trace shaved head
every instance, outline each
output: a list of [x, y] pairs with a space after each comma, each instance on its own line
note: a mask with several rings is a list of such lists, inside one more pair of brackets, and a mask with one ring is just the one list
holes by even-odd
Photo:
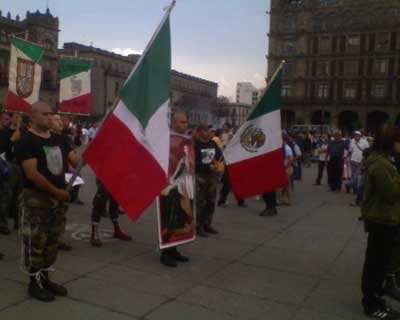
[[32, 105], [31, 116], [32, 114], [32, 124], [35, 129], [39, 131], [47, 131], [50, 129], [51, 125], [51, 120], [53, 112], [52, 109], [48, 103], [42, 101], [38, 101]]
[[172, 117], [171, 126], [172, 130], [176, 132], [181, 134], [185, 134], [188, 126], [188, 122], [186, 114], [182, 112], [175, 112]]

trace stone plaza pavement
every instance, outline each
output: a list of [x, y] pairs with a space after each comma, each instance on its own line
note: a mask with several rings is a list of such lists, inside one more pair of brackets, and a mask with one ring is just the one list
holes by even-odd
[[[82, 173], [87, 182], [81, 193], [85, 206], [71, 205], [68, 215], [68, 225], [67, 238], [73, 246], [73, 252], [60, 252], [53, 277], [67, 286], [70, 295], [50, 303], [37, 302], [27, 296], [27, 279], [19, 270], [20, 241], [16, 233], [0, 237], [0, 251], [6, 254], [6, 259], [0, 262], [0, 320], [20, 319], [61, 320], [86, 319], [106, 320], [144, 319], [148, 320], [193, 319], [223, 320], [228, 319], [270, 319], [317, 320], [364, 319], [360, 305], [360, 280], [366, 240], [361, 223], [357, 219], [359, 215], [359, 209], [348, 206], [352, 199], [350, 195], [327, 192], [327, 186], [312, 186], [316, 171], [315, 167], [305, 170], [304, 181], [296, 184], [295, 206], [289, 207], [279, 207], [279, 216], [264, 218], [257, 216], [263, 207], [263, 202], [255, 199], [248, 201], [249, 208], [243, 210], [232, 203], [227, 209], [218, 208], [215, 215], [215, 227], [220, 230], [220, 235], [202, 239], [181, 248], [182, 252], [191, 257], [191, 262], [174, 269], [160, 265], [156, 243], [156, 231], [155, 212], [153, 207], [134, 225], [125, 216], [121, 216], [121, 223], [133, 237], [133, 242], [122, 242], [111, 239], [111, 222], [105, 218], [101, 224], [105, 242], [103, 248], [92, 248], [88, 242], [91, 201], [95, 191], [93, 175], [87, 167]], [[390, 301], [395, 308], [396, 302]]]

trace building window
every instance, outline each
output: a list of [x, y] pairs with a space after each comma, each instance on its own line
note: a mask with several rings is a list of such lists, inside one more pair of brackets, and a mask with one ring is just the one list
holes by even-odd
[[316, 87], [316, 94], [317, 98], [324, 99], [328, 98], [329, 92], [329, 87], [328, 83], [318, 83]]
[[331, 39], [328, 37], [322, 37], [321, 39], [320, 37], [319, 48], [319, 49], [321, 53], [325, 53], [330, 52], [331, 46]]
[[376, 50], [387, 50], [389, 47], [389, 33], [385, 32], [382, 32], [377, 34], [376, 45]]
[[344, 75], [347, 76], [357, 76], [358, 74], [358, 68], [359, 66], [358, 61], [345, 61], [344, 64]]
[[280, 29], [283, 31], [289, 32], [294, 30], [296, 26], [295, 19], [295, 17], [293, 16], [286, 16], [281, 19], [281, 24]]
[[292, 95], [292, 88], [293, 88], [292, 84], [288, 83], [283, 83], [285, 84], [282, 84], [281, 92], [281, 96], [284, 97], [291, 97]]
[[386, 59], [378, 59], [380, 60], [376, 60], [374, 64], [374, 74], [379, 75], [386, 75], [388, 71], [388, 60]]
[[378, 82], [374, 83], [372, 92], [373, 96], [373, 97], [378, 98], [382, 98], [386, 96], [386, 83], [384, 82]]
[[357, 84], [355, 83], [345, 83], [344, 88], [344, 98], [347, 99], [355, 99], [357, 95]]
[[337, 2], [337, 0], [320, 0], [320, 5], [323, 6], [331, 5]]
[[289, 54], [294, 53], [295, 49], [295, 44], [294, 40], [286, 40], [283, 42], [282, 53], [285, 54]]
[[288, 62], [283, 65], [283, 75], [286, 76], [293, 76], [294, 74], [294, 63], [292, 62]]
[[357, 35], [352, 35], [347, 37], [347, 46], [346, 51], [349, 52], [358, 52], [360, 49], [360, 37]]
[[322, 62], [318, 62], [317, 67], [317, 75], [325, 77], [325, 76], [329, 76], [329, 62], [327, 61], [320, 61]]
[[119, 82], [115, 82], [115, 86], [114, 95], [115, 97], [118, 96], [119, 91], [120, 87]]

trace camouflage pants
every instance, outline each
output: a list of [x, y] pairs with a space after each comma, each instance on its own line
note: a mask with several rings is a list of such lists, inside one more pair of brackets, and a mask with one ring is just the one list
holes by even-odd
[[10, 176], [6, 179], [0, 181], [0, 226], [8, 226], [8, 218], [13, 218], [17, 221], [18, 213], [18, 200], [21, 189], [22, 178], [21, 173], [19, 167], [13, 164], [9, 163], [11, 170]]
[[27, 270], [32, 269], [38, 270], [47, 268], [54, 264], [57, 258], [59, 238], [65, 229], [67, 205], [54, 199], [45, 193], [29, 189], [24, 189], [21, 198], [21, 233], [23, 238], [24, 254], [23, 258]]
[[96, 179], [97, 189], [96, 195], [93, 200], [92, 222], [99, 223], [102, 215], [105, 215], [107, 208], [107, 201], [109, 204], [109, 214], [112, 221], [118, 220], [118, 205], [113, 198], [104, 187], [98, 179]]
[[196, 214], [197, 218], [198, 226], [207, 226], [211, 225], [215, 208], [217, 192], [217, 177], [213, 174], [196, 174]]

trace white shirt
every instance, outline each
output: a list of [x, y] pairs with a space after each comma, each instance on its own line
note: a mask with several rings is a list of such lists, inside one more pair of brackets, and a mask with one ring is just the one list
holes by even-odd
[[82, 142], [85, 146], [88, 142], [89, 136], [89, 133], [87, 129], [86, 128], [82, 128]]
[[293, 157], [293, 153], [292, 150], [288, 144], [284, 144], [284, 153], [285, 161], [284, 159], [285, 167], [287, 166], [290, 159], [291, 158]]
[[351, 152], [351, 161], [358, 162], [356, 163], [361, 163], [363, 156], [363, 151], [368, 148], [369, 148], [369, 143], [364, 139], [360, 139], [357, 143], [355, 139], [352, 139], [350, 145], [349, 152]]
[[320, 152], [318, 157], [319, 161], [327, 161], [327, 155], [328, 145], [327, 143], [323, 143], [318, 149], [319, 153]]
[[91, 127], [88, 132], [88, 136], [91, 141], [95, 136], [97, 132], [97, 128]]

